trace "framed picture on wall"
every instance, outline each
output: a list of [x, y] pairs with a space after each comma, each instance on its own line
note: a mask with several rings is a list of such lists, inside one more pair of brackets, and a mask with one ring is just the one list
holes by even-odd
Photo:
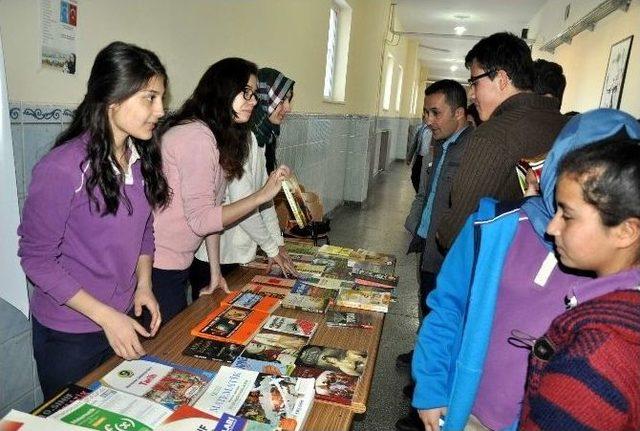
[[600, 103], [600, 108], [608, 108], [619, 109], [621, 100], [626, 71], [628, 65], [633, 38], [632, 35], [616, 43], [611, 46], [609, 58], [603, 86]]

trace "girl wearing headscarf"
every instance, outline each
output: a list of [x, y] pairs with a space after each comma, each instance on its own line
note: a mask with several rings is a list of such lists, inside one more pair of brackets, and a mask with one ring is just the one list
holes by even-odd
[[631, 136], [637, 134], [640, 128], [628, 115], [612, 110], [597, 110], [572, 119], [560, 133], [544, 164], [540, 187], [540, 196], [529, 198], [520, 208], [508, 207], [488, 198], [481, 200], [478, 211], [470, 217], [447, 256], [437, 279], [437, 287], [428, 298], [428, 305], [432, 310], [420, 328], [412, 365], [412, 371], [416, 386], [412, 402], [423, 422], [434, 430], [440, 430], [439, 419], [445, 415], [444, 430], [463, 429], [467, 423], [494, 430], [516, 427], [524, 393], [528, 356], [534, 339], [526, 334], [543, 334], [554, 318], [565, 311], [565, 298], [570, 298], [592, 279], [592, 274], [578, 273], [559, 265], [550, 240], [544, 232], [555, 212], [554, 193], [559, 162], [570, 150], [612, 137], [624, 129]]
[[[290, 110], [294, 81], [286, 77], [279, 71], [268, 68], [263, 68], [258, 71], [256, 96], [258, 104], [254, 109], [249, 123], [252, 131], [249, 135], [249, 153], [243, 166], [243, 175], [228, 182], [224, 198], [225, 204], [237, 201], [253, 193], [264, 185], [275, 165], [275, 153], [276, 139], [280, 132], [280, 125]], [[268, 272], [273, 264], [278, 264], [285, 276], [298, 274], [285, 248], [273, 202], [269, 201], [227, 228], [220, 238], [220, 260], [222, 275], [227, 274], [239, 264], [247, 263], [255, 259], [258, 245], [269, 258]], [[197, 299], [200, 290], [210, 284], [210, 265], [205, 242], [197, 252], [191, 268], [190, 279], [193, 300]]]

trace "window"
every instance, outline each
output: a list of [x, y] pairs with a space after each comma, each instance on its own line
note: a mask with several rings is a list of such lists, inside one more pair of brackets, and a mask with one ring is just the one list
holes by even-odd
[[383, 97], [382, 106], [383, 110], [389, 110], [390, 106], [392, 86], [394, 65], [394, 60], [393, 56], [389, 54], [387, 57], [387, 63], [385, 71], [385, 75]]
[[400, 110], [402, 93], [403, 77], [403, 67], [399, 65], [398, 78], [395, 105], [395, 109], [398, 113]]
[[329, 22], [324, 87], [323, 94], [326, 101], [344, 102], [345, 98], [346, 75], [347, 69], [351, 21], [351, 7], [343, 0], [334, 0], [329, 11]]
[[410, 112], [411, 116], [416, 114], [417, 104], [417, 94], [418, 90], [417, 83], [414, 82], [412, 86], [411, 96], [410, 101]]

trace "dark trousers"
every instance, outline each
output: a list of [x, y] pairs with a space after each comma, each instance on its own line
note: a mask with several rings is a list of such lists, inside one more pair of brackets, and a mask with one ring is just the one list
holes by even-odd
[[[196, 258], [195, 258], [190, 268], [189, 276], [189, 280], [191, 287], [191, 293], [192, 301], [197, 300], [201, 290], [210, 284], [211, 278], [209, 262], [202, 261]], [[220, 267], [222, 276], [225, 277], [240, 265], [238, 264], [221, 264]]]
[[[163, 324], [168, 322], [175, 316], [187, 307], [186, 289], [187, 289], [189, 274], [189, 269], [179, 270], [168, 270], [153, 268], [152, 273], [152, 278], [153, 292], [159, 304]], [[149, 324], [143, 324], [147, 329]]]
[[424, 271], [420, 271], [419, 297], [420, 305], [419, 309], [420, 315], [420, 321], [422, 321], [430, 311], [430, 309], [427, 305], [426, 300], [428, 295], [434, 290], [436, 283], [436, 274], [430, 272]]
[[421, 173], [422, 167], [423, 157], [417, 154], [416, 153], [414, 162], [412, 167], [411, 180], [416, 193], [418, 193], [419, 189]]
[[51, 329], [39, 323], [36, 319], [32, 317], [32, 341], [39, 379], [45, 400], [49, 399], [67, 385], [76, 382], [105, 361], [114, 354], [103, 331], [79, 334], [62, 332]]

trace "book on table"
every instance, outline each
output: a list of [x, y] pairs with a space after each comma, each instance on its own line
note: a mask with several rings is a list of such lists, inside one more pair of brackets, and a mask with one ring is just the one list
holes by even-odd
[[264, 284], [277, 287], [289, 288], [293, 287], [296, 280], [294, 279], [278, 277], [275, 277], [267, 275], [256, 275], [252, 278], [251, 282], [259, 284]]
[[368, 317], [361, 313], [351, 312], [346, 312], [329, 309], [326, 314], [326, 324], [328, 327], [363, 328], [369, 329], [373, 327], [372, 320]]
[[39, 406], [34, 409], [31, 414], [42, 417], [47, 417], [76, 401], [83, 398], [92, 392], [90, 389], [74, 384], [69, 384], [62, 389], [55, 395], [51, 399], [47, 400]]
[[86, 431], [86, 428], [69, 424], [56, 420], [30, 414], [11, 409], [4, 417], [0, 418], [0, 431]]
[[224, 413], [219, 418], [209, 414], [190, 406], [181, 406], [178, 410], [174, 411], [155, 431], [275, 431], [276, 428], [268, 424], [256, 422]]
[[241, 355], [242, 357], [269, 362], [278, 362], [285, 365], [294, 364], [299, 353], [304, 346], [308, 344], [310, 338], [262, 330], [249, 342]]
[[56, 419], [66, 423], [96, 430], [119, 429], [125, 429], [131, 431], [150, 431], [156, 428], [168, 417], [172, 414], [173, 410], [149, 399], [140, 397], [105, 386], [101, 386], [85, 397], [76, 401], [50, 416], [47, 420]]
[[268, 314], [275, 310], [280, 304], [279, 299], [271, 296], [266, 296], [261, 294], [248, 291], [235, 291], [229, 293], [222, 299], [221, 304], [244, 309], [259, 311]]
[[316, 322], [306, 319], [298, 319], [281, 316], [273, 315], [272, 314], [264, 325], [262, 329], [265, 330], [298, 336], [309, 338], [311, 338], [317, 329], [318, 325]]
[[100, 379], [101, 383], [108, 387], [156, 402], [172, 410], [177, 409], [180, 405], [190, 404], [196, 399], [215, 374], [214, 372], [197, 369], [168, 362], [152, 356], [146, 356], [139, 360], [124, 361]]
[[388, 308], [391, 301], [391, 293], [387, 292], [380, 292], [374, 291], [375, 287], [371, 288], [371, 289], [359, 287], [360, 288], [348, 289], [341, 289], [336, 300], [335, 305], [371, 311], [383, 312], [384, 313], [388, 312]]
[[278, 427], [284, 431], [297, 431], [302, 429], [313, 404], [315, 391], [313, 378], [298, 378], [286, 376], [276, 376], [223, 366], [203, 394], [194, 405], [194, 407], [219, 418], [225, 413]]
[[240, 344], [230, 343], [197, 337], [183, 350], [183, 355], [188, 356], [195, 357], [200, 359], [215, 360], [223, 362], [232, 363], [240, 355], [244, 348], [244, 346]]
[[331, 289], [327, 289], [311, 285], [298, 280], [291, 289], [290, 293], [284, 298], [281, 304], [283, 308], [295, 309], [305, 311], [319, 313], [323, 314], [327, 308], [336, 298], [338, 291]]
[[251, 282], [243, 286], [241, 290], [244, 292], [251, 292], [265, 296], [273, 297], [279, 300], [282, 300], [290, 290], [290, 287], [282, 287], [265, 284]]
[[253, 357], [238, 356], [231, 366], [235, 368], [279, 376], [280, 375], [291, 375], [296, 365], [293, 363], [282, 364], [276, 360], [260, 360], [252, 358]]

